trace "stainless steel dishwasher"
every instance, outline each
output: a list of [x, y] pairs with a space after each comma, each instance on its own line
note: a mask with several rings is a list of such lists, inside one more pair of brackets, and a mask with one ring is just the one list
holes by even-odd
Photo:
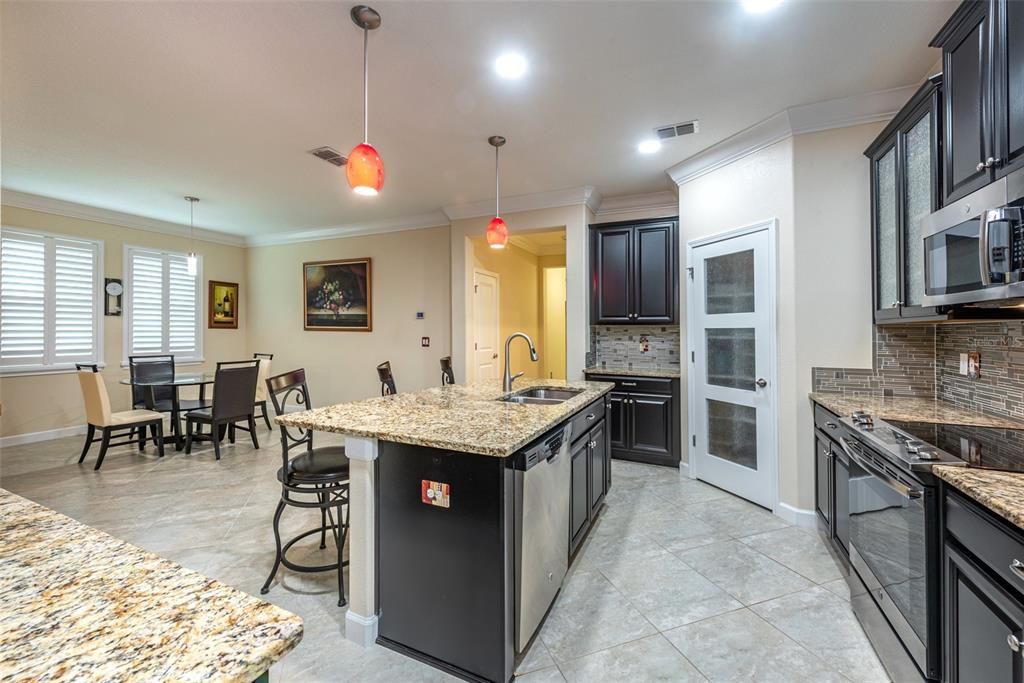
[[570, 423], [551, 432], [516, 454], [512, 463], [515, 474], [514, 550], [515, 554], [515, 638], [516, 652], [522, 652], [534, 634], [559, 590], [568, 568], [571, 466], [569, 454], [572, 427]]

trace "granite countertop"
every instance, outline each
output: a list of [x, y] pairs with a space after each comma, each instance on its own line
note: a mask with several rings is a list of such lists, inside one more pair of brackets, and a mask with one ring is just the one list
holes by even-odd
[[1024, 530], [1024, 474], [1020, 473], [995, 471], [968, 467], [935, 466], [932, 471], [937, 476], [1005, 519]]
[[950, 424], [1017, 429], [1024, 429], [1024, 422], [1012, 419], [988, 415], [958, 407], [951, 403], [932, 398], [912, 397], [850, 396], [838, 393], [814, 392], [809, 395], [812, 400], [840, 416], [848, 416], [858, 410], [864, 410], [883, 420]]
[[2, 489], [0, 489], [0, 679], [4, 681], [233, 681], [250, 683], [300, 643], [304, 627], [299, 617]]
[[678, 368], [673, 369], [665, 368], [628, 368], [608, 366], [592, 366], [583, 371], [587, 374], [594, 374], [641, 377], [670, 378], [680, 378], [681, 374]]
[[583, 389], [582, 393], [561, 404], [547, 405], [516, 404], [494, 400], [504, 395], [499, 380], [469, 385], [453, 385], [334, 405], [302, 412], [290, 413], [276, 418], [279, 424], [348, 435], [498, 457], [509, 456], [553, 426], [611, 390], [615, 385], [605, 382], [568, 382], [563, 380], [523, 378], [513, 385], [513, 392], [535, 386], [569, 387]]

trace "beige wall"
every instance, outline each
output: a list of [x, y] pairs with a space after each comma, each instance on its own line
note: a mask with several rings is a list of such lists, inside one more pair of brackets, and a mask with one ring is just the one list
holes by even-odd
[[[811, 366], [820, 365], [843, 367], [870, 366], [871, 351], [868, 165], [862, 152], [884, 124], [876, 123], [788, 138], [680, 186], [680, 232], [684, 260], [686, 242], [773, 218], [778, 219], [777, 250], [778, 255], [777, 338], [778, 396], [779, 502], [803, 510], [814, 510], [813, 420], [809, 400]], [[683, 435], [688, 434], [686, 405], [683, 409]], [[682, 334], [686, 335], [684, 290]]]
[[[541, 270], [538, 256], [510, 244], [504, 250], [495, 250], [488, 247], [483, 239], [473, 239], [474, 268], [479, 268], [497, 274], [499, 281], [499, 341], [502, 345], [509, 335], [518, 331], [527, 333], [537, 346], [539, 355], [542, 359], [546, 350], [541, 347], [542, 339], [540, 299]], [[541, 365], [531, 362], [527, 345], [520, 340], [512, 343], [510, 354], [513, 372], [524, 371], [528, 376], [539, 377], [542, 372]], [[499, 358], [499, 372], [503, 372], [503, 359]]]
[[[272, 246], [254, 247], [247, 250], [249, 282], [246, 312], [249, 319], [249, 351], [274, 352], [273, 372], [281, 372], [300, 367], [306, 368], [313, 404], [319, 406], [379, 395], [380, 387], [374, 366], [390, 359], [399, 391], [410, 391], [440, 384], [439, 358], [451, 354], [450, 331], [451, 312], [449, 246], [449, 228], [441, 227]], [[302, 263], [306, 261], [366, 257], [372, 258], [373, 332], [303, 331]], [[422, 336], [430, 336], [431, 346], [423, 349], [420, 344]], [[417, 311], [425, 312], [424, 320], [416, 320]]]
[[[77, 379], [73, 373], [50, 374], [0, 378], [0, 399], [3, 403], [3, 412], [0, 418], [0, 437], [84, 425], [84, 409]], [[184, 252], [190, 250], [188, 238], [151, 232], [13, 207], [2, 206], [2, 225], [103, 240], [103, 276], [119, 278], [123, 276], [123, 246], [130, 245]], [[241, 283], [240, 296], [245, 307], [247, 300], [245, 248], [195, 240], [196, 249], [203, 257], [203, 324], [205, 365], [189, 366], [188, 370], [212, 369], [217, 361], [246, 357], [248, 316], [242, 315], [238, 330], [208, 330], [205, 323], [207, 281], [211, 279]], [[103, 317], [103, 358], [107, 367], [102, 371], [114, 411], [130, 408], [129, 388], [117, 383], [127, 375], [127, 370], [122, 368], [122, 317]]]

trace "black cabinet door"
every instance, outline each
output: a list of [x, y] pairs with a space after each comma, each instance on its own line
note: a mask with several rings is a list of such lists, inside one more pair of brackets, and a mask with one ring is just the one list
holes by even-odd
[[630, 450], [648, 455], [663, 456], [667, 459], [673, 459], [672, 436], [672, 419], [673, 401], [671, 396], [637, 393], [630, 393], [628, 407], [629, 419], [629, 446]]
[[872, 155], [871, 162], [873, 276], [874, 317], [876, 321], [900, 318], [900, 266], [901, 260], [900, 241], [900, 216], [901, 198], [899, 188], [897, 137], [895, 133]]
[[610, 448], [618, 450], [624, 450], [628, 448], [628, 414], [626, 401], [629, 394], [618, 392], [610, 392], [609, 397], [610, 402], [609, 411], [609, 422], [608, 427], [610, 439]]
[[849, 554], [849, 522], [850, 514], [849, 491], [850, 465], [845, 455], [834, 449], [832, 461], [832, 484], [833, 500], [832, 535], [844, 553]]
[[990, 4], [984, 1], [970, 4], [969, 9], [951, 33], [943, 39], [944, 117], [943, 179], [945, 204], [958, 199], [988, 184], [993, 178], [993, 168], [984, 164], [994, 153], [991, 145], [992, 109], [989, 61], [989, 49], [991, 30]]
[[995, 156], [998, 160], [995, 165], [997, 178], [1024, 166], [1024, 3], [1019, 0], [1006, 0], [999, 2], [995, 24], [993, 53], [995, 57], [993, 66], [994, 88], [993, 125]]
[[1024, 611], [1019, 597], [1007, 591], [987, 574], [983, 566], [951, 543], [945, 545], [946, 561], [945, 583], [946, 611], [945, 625], [946, 679], [949, 683], [972, 683], [984, 681], [1015, 683], [1024, 682]]
[[590, 500], [591, 520], [595, 517], [598, 509], [603, 502], [606, 491], [607, 474], [606, 469], [609, 465], [606, 444], [605, 426], [602, 422], [590, 431], [590, 478], [591, 482], [590, 493]]
[[592, 322], [596, 324], [619, 324], [632, 322], [633, 278], [632, 268], [633, 260], [633, 230], [630, 226], [617, 228], [598, 228], [594, 230], [593, 246], [594, 256], [592, 278]]
[[676, 272], [675, 221], [668, 221], [663, 223], [644, 224], [637, 227], [634, 234], [634, 303], [632, 321], [636, 323], [649, 324], [674, 323], [677, 319], [678, 279]]
[[585, 535], [590, 517], [589, 484], [589, 466], [590, 440], [589, 436], [585, 435], [573, 443], [570, 451], [571, 459], [570, 523], [570, 553], [574, 551]]
[[833, 482], [831, 445], [828, 440], [816, 435], [815, 440], [815, 447], [816, 457], [815, 461], [816, 511], [831, 536], [832, 504], [833, 499], [832, 490]]

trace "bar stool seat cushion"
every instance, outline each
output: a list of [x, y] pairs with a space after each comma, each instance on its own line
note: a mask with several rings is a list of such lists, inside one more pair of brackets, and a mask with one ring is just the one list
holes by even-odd
[[141, 409], [116, 412], [111, 414], [109, 425], [101, 425], [104, 426], [120, 426], [163, 419], [163, 415], [159, 412]]
[[343, 446], [328, 446], [315, 448], [312, 452], [305, 452], [289, 461], [289, 475], [291, 479], [298, 481], [314, 481], [326, 478], [347, 478], [349, 471], [349, 462]]

